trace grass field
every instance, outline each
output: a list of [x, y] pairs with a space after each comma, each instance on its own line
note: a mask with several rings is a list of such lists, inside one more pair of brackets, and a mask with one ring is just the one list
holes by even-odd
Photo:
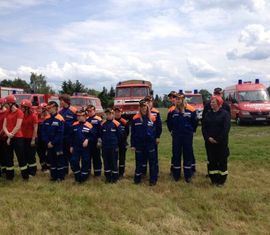
[[[231, 155], [229, 159], [229, 175], [226, 185], [222, 188], [212, 187], [205, 175], [206, 171], [205, 150], [200, 128], [198, 130], [194, 139], [194, 148], [197, 161], [197, 172], [192, 184], [187, 184], [182, 181], [176, 183], [169, 177], [169, 169], [171, 153], [171, 139], [165, 125], [159, 149], [160, 163], [160, 176], [157, 186], [149, 188], [147, 179], [142, 185], [134, 185], [132, 180], [134, 171], [134, 156], [129, 149], [127, 157], [127, 176], [115, 185], [105, 184], [104, 178], [98, 179], [93, 177], [83, 185], [74, 184], [71, 174], [63, 183], [53, 183], [49, 181], [49, 177], [39, 171], [37, 176], [26, 182], [22, 181], [18, 172], [14, 182], [7, 182], [0, 178], [0, 234], [154, 234], [270, 234], [270, 126], [259, 125], [238, 127], [233, 122], [230, 134], [230, 145]], [[163, 116], [166, 110], [162, 110]]]

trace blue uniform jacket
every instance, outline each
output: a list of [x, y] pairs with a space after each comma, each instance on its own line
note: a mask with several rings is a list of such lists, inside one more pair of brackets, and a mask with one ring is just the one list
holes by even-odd
[[196, 113], [195, 109], [191, 106], [187, 105], [183, 113], [177, 112], [175, 106], [172, 107], [169, 111], [167, 117], [167, 126], [169, 130], [172, 134], [172, 136], [176, 136], [191, 135], [196, 131], [197, 125], [197, 120]]
[[162, 124], [161, 117], [159, 112], [160, 111], [155, 108], [153, 108], [151, 109], [151, 113], [154, 117], [155, 115], [156, 121], [155, 120], [156, 132], [156, 138], [160, 138], [160, 137], [162, 133]]
[[133, 118], [133, 119], [131, 127], [131, 147], [135, 147], [137, 149], [144, 149], [146, 146], [148, 149], [152, 149], [155, 147], [156, 143], [156, 132], [155, 121], [156, 119], [152, 114], [150, 119], [146, 116], [141, 116], [140, 114], [136, 114]]
[[77, 121], [76, 108], [72, 106], [67, 107], [69, 108], [62, 108], [59, 112], [59, 114], [63, 117], [65, 121], [64, 126], [64, 136], [65, 138], [69, 138], [72, 131], [72, 127], [73, 123]]
[[102, 142], [102, 148], [118, 148], [118, 145], [121, 138], [122, 133], [120, 125], [120, 123], [115, 120], [106, 120], [101, 124], [100, 135]]
[[89, 117], [88, 116], [87, 121], [92, 124], [94, 133], [95, 133], [95, 141], [97, 141], [97, 140], [100, 136], [100, 131], [102, 120], [99, 116], [95, 115], [91, 116], [93, 117]]
[[94, 137], [93, 128], [92, 124], [86, 121], [87, 122], [78, 122], [78, 121], [73, 124], [71, 139], [71, 147], [76, 148], [74, 149], [83, 148], [82, 144], [87, 138], [89, 142], [88, 146], [90, 143], [90, 142], [94, 140]]
[[123, 118], [119, 118], [121, 119], [114, 119], [117, 121], [122, 125], [120, 125], [121, 131], [121, 137], [120, 142], [119, 144], [123, 146], [126, 146], [127, 144], [127, 140], [129, 133], [129, 125], [128, 121]]
[[50, 141], [54, 147], [56, 151], [63, 151], [63, 143], [64, 125], [64, 121], [63, 117], [59, 114], [54, 114], [44, 120], [42, 127], [42, 139], [47, 145]]

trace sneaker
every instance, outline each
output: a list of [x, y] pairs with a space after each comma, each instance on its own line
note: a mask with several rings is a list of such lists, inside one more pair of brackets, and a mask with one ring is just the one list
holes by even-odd
[[187, 183], [191, 183], [192, 182], [192, 178], [186, 178], [185, 181]]
[[157, 183], [157, 181], [150, 181], [149, 186], [155, 186]]

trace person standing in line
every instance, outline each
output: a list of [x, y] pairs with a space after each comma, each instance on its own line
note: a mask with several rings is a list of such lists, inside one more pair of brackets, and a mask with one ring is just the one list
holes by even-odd
[[3, 123], [6, 116], [8, 112], [8, 110], [5, 106], [5, 100], [4, 98], [0, 98], [0, 176], [7, 171], [6, 170], [5, 155], [4, 157], [5, 152], [7, 137], [3, 129]]
[[28, 172], [30, 176], [35, 176], [36, 174], [37, 169], [36, 158], [36, 143], [38, 124], [38, 118], [36, 114], [32, 110], [32, 104], [30, 100], [24, 99], [21, 102], [21, 110], [23, 111], [24, 115], [23, 121], [21, 127], [23, 136], [24, 144], [24, 154], [27, 161], [28, 167]]
[[42, 172], [48, 172], [49, 168], [49, 164], [47, 152], [47, 148], [46, 144], [42, 139], [42, 127], [43, 123], [46, 119], [50, 118], [50, 116], [47, 109], [47, 103], [41, 103], [39, 107], [38, 108], [38, 132], [37, 147], [37, 151], [39, 158], [40, 163]]
[[6, 180], [13, 180], [14, 176], [14, 156], [13, 151], [15, 151], [21, 172], [22, 177], [25, 181], [29, 179], [28, 168], [26, 159], [24, 155], [24, 145], [23, 134], [21, 128], [24, 116], [23, 112], [17, 107], [16, 102], [16, 97], [13, 95], [9, 95], [5, 98], [5, 102], [8, 107], [8, 112], [4, 120], [3, 126], [3, 130], [7, 137], [7, 144], [5, 149], [6, 165]]
[[[171, 91], [168, 95], [169, 101], [171, 102], [171, 106], [168, 109], [168, 113], [172, 110], [173, 110], [176, 104], [176, 102], [177, 92], [175, 91]], [[170, 171], [170, 175], [173, 175], [173, 156], [172, 154], [171, 160]], [[169, 120], [166, 120], [166, 124], [167, 122]]]
[[[153, 115], [154, 116], [156, 121], [155, 120], [156, 138], [156, 142], [155, 151], [157, 155], [156, 160], [157, 158], [157, 164], [158, 170], [159, 172], [158, 155], [158, 146], [160, 142], [160, 137], [162, 133], [162, 122], [159, 110], [153, 107], [153, 97], [151, 96], [146, 96], [144, 99], [149, 107], [150, 109], [151, 115]], [[146, 175], [147, 169], [147, 161], [143, 163], [143, 175]]]
[[228, 144], [230, 125], [230, 115], [226, 110], [222, 108], [223, 100], [220, 96], [211, 96], [211, 111], [207, 112], [203, 120], [202, 127], [202, 131], [205, 142], [205, 146], [207, 155], [208, 163], [208, 173], [212, 183], [217, 186], [223, 186], [226, 181], [228, 173], [227, 166], [227, 160], [229, 156], [229, 151]]
[[121, 139], [122, 131], [120, 127], [120, 123], [115, 120], [114, 119], [114, 111], [110, 108], [105, 109], [106, 120], [102, 122], [100, 132], [100, 137], [102, 148], [102, 154], [104, 165], [104, 171], [107, 183], [116, 183], [118, 180], [118, 152], [119, 140]]
[[71, 156], [71, 167], [74, 173], [74, 177], [76, 182], [81, 183], [85, 182], [88, 179], [89, 175], [90, 156], [89, 153], [89, 142], [93, 141], [94, 139], [93, 128], [92, 124], [86, 121], [86, 111], [83, 109], [76, 112], [78, 121], [73, 124], [73, 127], [71, 135], [71, 146], [70, 151], [72, 155]]
[[193, 159], [193, 153], [192, 149], [193, 143], [192, 144], [193, 138], [193, 134], [197, 126], [197, 122], [196, 113], [195, 109], [191, 106], [186, 103], [184, 94], [179, 93], [176, 99], [176, 103], [175, 107], [170, 110], [167, 116], [167, 126], [172, 136], [173, 161], [173, 177], [175, 181], [179, 180], [181, 176], [181, 156], [183, 153], [183, 159], [184, 175], [186, 183], [190, 183], [193, 175], [192, 165]]
[[94, 172], [94, 176], [97, 177], [101, 176], [102, 166], [101, 154], [100, 149], [97, 145], [99, 136], [100, 134], [100, 130], [101, 126], [102, 118], [96, 115], [96, 110], [94, 105], [89, 105], [85, 108], [88, 113], [87, 121], [92, 124], [94, 133], [96, 133], [95, 136], [94, 141], [93, 141], [89, 144], [90, 164], [90, 174], [91, 172], [92, 165], [91, 162], [92, 160]]
[[64, 123], [64, 119], [58, 112], [58, 104], [54, 101], [50, 101], [47, 107], [50, 117], [44, 120], [42, 128], [42, 140], [46, 143], [47, 147], [48, 157], [50, 163], [50, 167], [51, 181], [60, 181], [64, 180], [65, 176], [65, 160], [63, 154]]
[[73, 124], [77, 119], [76, 113], [77, 109], [75, 107], [71, 106], [71, 100], [69, 95], [65, 94], [61, 95], [60, 94], [59, 98], [61, 109], [59, 112], [59, 113], [64, 119], [64, 137], [63, 144], [64, 150], [63, 148], [64, 154], [64, 171], [66, 175], [68, 175], [69, 169], [69, 162], [71, 157], [70, 148], [70, 135], [72, 130], [72, 126]]
[[122, 117], [121, 118], [122, 113], [121, 109], [118, 107], [114, 107], [114, 112], [115, 120], [119, 122], [121, 124], [122, 134], [119, 143], [119, 177], [121, 178], [124, 176], [125, 170], [126, 155], [127, 145], [128, 145], [127, 140], [129, 133], [129, 124], [127, 120]]
[[136, 165], [134, 179], [134, 184], [140, 184], [142, 176], [142, 166], [146, 159], [148, 159], [149, 163], [150, 172], [149, 185], [152, 186], [156, 185], [158, 178], [158, 174], [157, 155], [155, 151], [156, 147], [156, 135], [155, 124], [156, 118], [151, 114], [150, 109], [147, 104], [145, 100], [141, 100], [139, 103], [139, 113], [134, 116], [131, 127], [131, 147], [132, 151], [135, 151], [135, 159]]

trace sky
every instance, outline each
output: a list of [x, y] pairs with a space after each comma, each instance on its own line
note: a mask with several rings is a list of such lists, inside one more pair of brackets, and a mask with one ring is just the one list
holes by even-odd
[[56, 90], [60, 89], [63, 81], [69, 79], [73, 81], [78, 80], [88, 88], [99, 90], [104, 86], [108, 88], [115, 86], [117, 82], [130, 79], [140, 79], [152, 81], [155, 94], [163, 95], [172, 90], [180, 90], [206, 89], [211, 92], [215, 87], [224, 87], [237, 83], [238, 79], [246, 81], [253, 81], [258, 77], [266, 86], [270, 86], [270, 0], [115, 0], [0, 0], [0, 80], [19, 77], [29, 82], [31, 72], [45, 75], [50, 86]]

